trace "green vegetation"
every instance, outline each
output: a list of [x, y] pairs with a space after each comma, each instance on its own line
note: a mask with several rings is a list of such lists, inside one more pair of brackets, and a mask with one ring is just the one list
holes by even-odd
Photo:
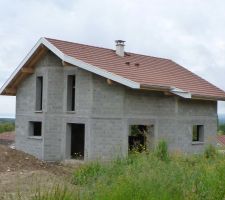
[[218, 133], [222, 135], [225, 135], [225, 124], [219, 124], [218, 129]]
[[204, 154], [206, 158], [215, 158], [217, 154], [217, 151], [215, 147], [211, 144], [209, 145], [205, 148]]
[[2, 122], [4, 123], [0, 123], [0, 133], [12, 131], [16, 130], [15, 129], [15, 124], [12, 122]]
[[164, 161], [168, 160], [169, 159], [168, 148], [167, 144], [164, 140], [160, 140], [162, 141], [159, 141], [158, 145], [156, 146], [155, 153], [158, 158]]
[[155, 152], [135, 153], [129, 155], [129, 157], [125, 159], [117, 159], [114, 161], [107, 163], [101, 164], [97, 162], [89, 163], [84, 165], [74, 172], [72, 179], [72, 184], [74, 184], [74, 188], [69, 189], [63, 185], [61, 190], [58, 186], [51, 191], [46, 193], [38, 193], [33, 200], [49, 200], [53, 199], [62, 200], [90, 199], [107, 200], [130, 200], [128, 199], [137, 200], [147, 199], [152, 200], [171, 200], [169, 199], [178, 200], [217, 200], [225, 198], [225, 188], [224, 190], [225, 175], [224, 171], [225, 161], [224, 156], [216, 154], [216, 149], [212, 146], [208, 146], [203, 155], [198, 155], [186, 156], [182, 154], [178, 154], [168, 155], [167, 145], [164, 141], [160, 141]]
[[15, 119], [7, 118], [0, 118], [0, 133], [11, 131], [14, 131], [15, 129]]

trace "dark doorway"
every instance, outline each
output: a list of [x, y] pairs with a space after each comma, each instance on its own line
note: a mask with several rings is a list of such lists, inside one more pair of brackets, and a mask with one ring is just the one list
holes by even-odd
[[71, 158], [74, 159], [84, 159], [84, 155], [85, 137], [85, 125], [83, 124], [71, 124]]

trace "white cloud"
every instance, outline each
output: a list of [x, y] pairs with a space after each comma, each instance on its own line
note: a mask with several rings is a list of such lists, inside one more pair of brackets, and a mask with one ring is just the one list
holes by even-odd
[[[1, 46], [0, 51], [0, 87], [31, 48], [40, 37], [45, 36], [112, 48], [114, 47], [113, 41], [116, 39], [123, 39], [127, 41], [126, 50], [156, 56], [170, 58], [225, 90], [225, 83], [224, 79], [225, 69], [225, 38], [224, 34], [225, 30], [225, 11], [224, 13], [225, 2], [218, 0], [211, 1], [209, 0], [173, 0], [169, 1], [163, 0], [106, 0], [102, 1], [82, 0], [67, 1], [61, 0], [11, 0], [7, 1], [0, 1], [0, 42]], [[13, 107], [14, 100], [8, 101], [8, 97], [0, 97], [0, 113], [9, 112], [2, 107], [4, 106]], [[219, 112], [225, 112], [225, 105], [219, 106]], [[14, 108], [10, 112], [14, 113]]]

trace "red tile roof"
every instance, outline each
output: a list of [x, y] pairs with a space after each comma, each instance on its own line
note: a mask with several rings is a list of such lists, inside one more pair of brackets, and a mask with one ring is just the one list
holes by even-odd
[[4, 133], [0, 133], [0, 140], [5, 140], [14, 141], [15, 139], [15, 132], [6, 132]]
[[225, 135], [219, 135], [216, 137], [218, 142], [222, 145], [225, 145]]
[[141, 85], [154, 86], [176, 87], [192, 94], [192, 96], [201, 97], [201, 96], [210, 98], [225, 99], [225, 92], [210, 83], [169, 59], [158, 58], [149, 56], [126, 52], [124, 57], [121, 57], [116, 54], [114, 50], [105, 48], [97, 47], [81, 44], [58, 40], [54, 39], [46, 38], [48, 41], [63, 53], [67, 55], [112, 73], [141, 84]]

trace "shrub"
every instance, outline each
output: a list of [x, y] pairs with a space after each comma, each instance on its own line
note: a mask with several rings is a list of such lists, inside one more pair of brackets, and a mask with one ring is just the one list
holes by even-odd
[[218, 128], [218, 131], [219, 133], [224, 135], [225, 133], [225, 124], [220, 124]]
[[164, 140], [160, 140], [162, 141], [159, 141], [158, 145], [156, 146], [155, 153], [158, 158], [164, 161], [168, 160], [169, 159], [168, 148], [167, 144]]
[[209, 145], [205, 148], [204, 154], [206, 158], [215, 158], [215, 157], [217, 153], [216, 148], [211, 144]]
[[0, 133], [11, 131], [14, 131], [15, 130], [15, 126], [14, 123], [4, 122], [5, 123], [0, 123]]

